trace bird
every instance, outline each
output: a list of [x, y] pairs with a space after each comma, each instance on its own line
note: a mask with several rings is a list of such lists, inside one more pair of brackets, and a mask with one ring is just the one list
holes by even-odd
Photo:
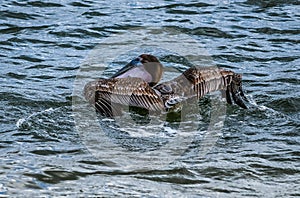
[[83, 90], [85, 99], [101, 114], [110, 117], [119, 114], [123, 106], [135, 107], [143, 109], [147, 111], [160, 112], [169, 112], [180, 111], [183, 102], [193, 98], [199, 99], [209, 93], [220, 90], [223, 94], [228, 104], [232, 105], [233, 102], [242, 108], [247, 109], [245, 104], [248, 100], [242, 90], [242, 75], [234, 72], [213, 66], [207, 67], [202, 67], [192, 66], [177, 77], [168, 81], [160, 83], [163, 73], [163, 66], [157, 58], [150, 54], [142, 54], [131, 61], [109, 78], [101, 78], [87, 83]]

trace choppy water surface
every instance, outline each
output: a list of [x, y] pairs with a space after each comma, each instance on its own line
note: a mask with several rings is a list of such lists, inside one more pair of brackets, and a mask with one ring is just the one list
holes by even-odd
[[[131, 196], [136, 197], [240, 197], [245, 196], [300, 197], [300, 141], [299, 130], [300, 116], [299, 111], [300, 27], [299, 2], [291, 0], [285, 1], [187, 1], [183, 3], [175, 1], [97, 1], [14, 1], [8, 0], [1, 3], [0, 20], [1, 99], [0, 118], [1, 125], [0, 136], [0, 194], [20, 196], [41, 195], [80, 195], [84, 196], [95, 195], [107, 197]], [[235, 106], [224, 106], [214, 109], [212, 104], [223, 101], [214, 96], [201, 100], [199, 113], [190, 113], [188, 120], [168, 122], [168, 118], [142, 117], [135, 115], [127, 115], [118, 121], [97, 118], [97, 125], [102, 127], [101, 137], [91, 123], [84, 121], [89, 119], [77, 111], [81, 104], [71, 107], [80, 97], [76, 91], [78, 75], [94, 78], [100, 67], [102, 77], [110, 75], [143, 49], [130, 49], [121, 53], [115, 46], [109, 45], [108, 39], [131, 32], [147, 33], [145, 41], [169, 35], [185, 35], [205, 49], [206, 54], [197, 54], [204, 59], [208, 55], [215, 65], [243, 74], [244, 88], [254, 107], [246, 111]], [[174, 52], [183, 51], [175, 43], [173, 52], [169, 50], [145, 48], [159, 58], [167, 68], [165, 79], [176, 75], [170, 68], [182, 70], [190, 65]], [[113, 55], [103, 54], [105, 60], [112, 59], [108, 65], [90, 59], [99, 43], [106, 44]], [[207, 135], [212, 122], [212, 114], [222, 119], [221, 130]], [[116, 40], [120, 46], [135, 46], [134, 42]], [[191, 134], [181, 139], [179, 132], [190, 130]], [[124, 123], [127, 117], [136, 121], [132, 125]], [[190, 49], [191, 63], [197, 51]], [[94, 140], [102, 150], [97, 155]], [[225, 108], [226, 116], [216, 114]], [[165, 149], [168, 144], [177, 149]], [[86, 127], [86, 137], [81, 131]], [[153, 158], [146, 158], [150, 152]], [[177, 41], [182, 43], [182, 37]], [[193, 116], [193, 122], [188, 121]], [[115, 160], [118, 155], [120, 161]]]

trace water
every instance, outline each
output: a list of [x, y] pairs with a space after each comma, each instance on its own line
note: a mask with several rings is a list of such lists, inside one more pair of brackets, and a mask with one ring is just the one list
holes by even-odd
[[[84, 1], [17, 1], [7, 0], [1, 2], [0, 27], [1, 92], [0, 113], [1, 130], [0, 135], [0, 195], [26, 196], [39, 195], [49, 196], [78, 195], [86, 196], [93, 195], [108, 197], [130, 196], [135, 197], [263, 197], [300, 197], [300, 177], [299, 98], [300, 54], [299, 50], [300, 16], [299, 1], [253, 1], [249, 0], [223, 1], [187, 1], [183, 3], [176, 1], [104, 1], [100, 2]], [[123, 124], [120, 131], [114, 129], [114, 120], [103, 120], [105, 132], [103, 136], [114, 148], [104, 150], [107, 156], [97, 156], [79, 131], [78, 116], [71, 103], [79, 96], [75, 96], [77, 73], [81, 71], [80, 75], [98, 75], [92, 72], [84, 73], [83, 67], [97, 45], [131, 32], [146, 33], [147, 39], [156, 38], [164, 40], [163, 36], [180, 35], [177, 43], [183, 44], [182, 39], [191, 38], [184, 44], [195, 48], [186, 50], [174, 43], [173, 51], [153, 49], [153, 53], [159, 57], [167, 68], [166, 79], [172, 75], [171, 66], [182, 70], [188, 66], [175, 52], [190, 53], [190, 60], [196, 62], [195, 57], [197, 45], [206, 49], [196, 57], [209, 57], [217, 65], [243, 74], [244, 87], [253, 104], [251, 109], [244, 110], [234, 106], [225, 106], [226, 112], [219, 130], [214, 133], [208, 133], [213, 113], [213, 101], [221, 102], [217, 98], [200, 100], [202, 108], [199, 114], [192, 114], [197, 120], [197, 127], [187, 121], [180, 124], [165, 122], [165, 117], [151, 126], [164, 129], [153, 134], [146, 127], [142, 129], [148, 133], [141, 137], [138, 133], [127, 133], [128, 128]], [[116, 53], [109, 67], [96, 62], [89, 69], [105, 67], [104, 76], [108, 76], [143, 49], [137, 48], [121, 52], [108, 45], [109, 53]], [[120, 153], [125, 154], [137, 164], [127, 161], [110, 163], [105, 157], [116, 159]], [[192, 127], [192, 135], [180, 140], [178, 132], [186, 126]], [[148, 126], [147, 122], [155, 119], [136, 117], [138, 127]], [[163, 150], [175, 137], [174, 146], [179, 139], [178, 150]], [[157, 155], [154, 161], [138, 160], [152, 151]], [[139, 43], [118, 39], [120, 46], [139, 46]], [[88, 130], [88, 138], [99, 140], [97, 130], [93, 131]], [[100, 58], [108, 60], [111, 56], [106, 55]], [[180, 156], [173, 161], [172, 155]], [[187, 151], [181, 150], [187, 145]]]

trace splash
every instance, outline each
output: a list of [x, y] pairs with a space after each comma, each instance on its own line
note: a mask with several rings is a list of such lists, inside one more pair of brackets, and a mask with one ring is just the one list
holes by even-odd
[[30, 130], [34, 125], [34, 124], [38, 123], [42, 123], [43, 121], [43, 117], [44, 119], [46, 115], [47, 116], [47, 120], [51, 121], [50, 117], [49, 115], [56, 111], [57, 111], [63, 107], [53, 108], [52, 107], [38, 112], [35, 112], [33, 113], [27, 117], [23, 118], [21, 118], [17, 121], [16, 126], [19, 130]]
[[264, 105], [259, 105], [254, 99], [252, 95], [246, 95], [247, 99], [248, 97], [248, 101], [249, 105], [248, 106], [250, 111], [257, 111], [261, 112], [267, 117], [272, 119], [275, 118], [282, 118], [293, 121], [294, 119], [291, 117], [281, 112], [275, 110], [271, 108]]

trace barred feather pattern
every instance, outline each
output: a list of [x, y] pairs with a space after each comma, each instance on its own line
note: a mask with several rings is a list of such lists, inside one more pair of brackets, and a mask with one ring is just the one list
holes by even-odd
[[[235, 102], [235, 103], [244, 108], [247, 108], [243, 102], [240, 98], [246, 99], [242, 91], [241, 80], [241, 75], [235, 73], [231, 71], [224, 70], [216, 67], [207, 67], [203, 68], [191, 67], [182, 74], [173, 80], [162, 83], [154, 87], [154, 89], [158, 90], [161, 94], [162, 99], [164, 100], [165, 106], [170, 104], [170, 100], [173, 100], [174, 97], [182, 99], [177, 99], [178, 101], [182, 101], [187, 99], [196, 97], [198, 99], [209, 93], [220, 90], [225, 93], [226, 99], [229, 104], [232, 104], [230, 94]], [[240, 96], [237, 95], [240, 94]]]
[[92, 104], [101, 112], [106, 112], [110, 111], [110, 107], [118, 106], [116, 107], [120, 107], [116, 104], [122, 105], [133, 106], [147, 109], [153, 111], [160, 111], [164, 109], [163, 101], [157, 93], [150, 87], [148, 83], [141, 79], [137, 78], [127, 77], [129, 78], [122, 78], [100, 79], [91, 82], [86, 85], [84, 90], [85, 98]]
[[191, 67], [176, 78], [170, 81], [165, 82], [152, 87], [141, 78], [132, 78], [134, 77], [122, 78], [100, 79], [91, 82], [86, 85], [84, 90], [85, 98], [99, 111], [109, 115], [114, 111], [116, 112], [120, 109], [120, 105], [134, 106], [146, 109], [152, 111], [159, 111], [171, 109], [183, 101], [192, 98], [196, 98], [198, 99], [211, 92], [221, 90], [226, 96], [227, 103], [232, 104], [231, 97], [235, 103], [241, 107], [246, 109], [247, 108], [243, 101], [247, 99], [243, 93], [241, 80], [242, 76], [231, 71], [225, 70], [215, 67], [207, 67], [203, 68]]

